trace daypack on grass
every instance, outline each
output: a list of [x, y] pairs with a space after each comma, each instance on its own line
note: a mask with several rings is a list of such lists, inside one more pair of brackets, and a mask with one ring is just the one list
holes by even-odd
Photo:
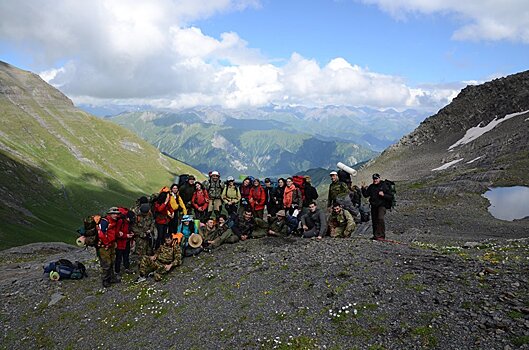
[[384, 182], [388, 188], [390, 192], [393, 196], [391, 202], [387, 203], [386, 208], [387, 209], [393, 209], [396, 205], [396, 185], [393, 181], [386, 179], [385, 178]]
[[88, 277], [86, 270], [86, 267], [82, 263], [77, 261], [73, 263], [69, 260], [65, 259], [61, 259], [55, 262], [51, 262], [44, 266], [44, 273], [49, 274], [50, 279], [54, 280], [65, 279], [81, 279], [84, 277]]

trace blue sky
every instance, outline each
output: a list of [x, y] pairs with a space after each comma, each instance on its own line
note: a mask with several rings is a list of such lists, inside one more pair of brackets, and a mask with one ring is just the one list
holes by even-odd
[[529, 2], [520, 0], [491, 1], [347, 0], [278, 1], [274, 0], [223, 0], [95, 1], [87, 3], [57, 0], [46, 3], [28, 0], [23, 2], [7, 1], [0, 3], [0, 59], [19, 67], [34, 71], [80, 104], [136, 104], [175, 108], [218, 104], [228, 107], [260, 106], [268, 104], [315, 105], [338, 104], [384, 108], [436, 110], [446, 104], [468, 83], [477, 83], [529, 69]]

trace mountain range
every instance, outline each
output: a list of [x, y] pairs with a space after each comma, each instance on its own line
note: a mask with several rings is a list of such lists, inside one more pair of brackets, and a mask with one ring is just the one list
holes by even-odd
[[74, 106], [72, 102], [59, 91], [46, 83], [36, 74], [18, 69], [4, 62], [0, 62], [0, 114], [2, 118], [0, 133], [0, 215], [0, 248], [37, 241], [52, 241], [63, 240], [73, 242], [75, 238], [75, 229], [81, 225], [84, 216], [103, 212], [111, 206], [117, 205], [130, 206], [138, 196], [155, 192], [163, 186], [171, 184], [176, 175], [184, 172], [202, 176], [195, 169], [161, 154], [157, 149], [128, 130], [117, 125], [88, 114]]
[[383, 149], [414, 128], [425, 117], [414, 110], [399, 112], [393, 110], [379, 111], [371, 109], [340, 106], [329, 106], [320, 108], [267, 106], [262, 108], [228, 110], [218, 107], [198, 107], [175, 111], [140, 111], [123, 113], [108, 118], [112, 121], [128, 128], [164, 152], [197, 168], [205, 173], [213, 169], [219, 170], [225, 174], [236, 175], [246, 173], [259, 176], [266, 175], [287, 175], [314, 168], [334, 168], [338, 161], [353, 165], [370, 159]]

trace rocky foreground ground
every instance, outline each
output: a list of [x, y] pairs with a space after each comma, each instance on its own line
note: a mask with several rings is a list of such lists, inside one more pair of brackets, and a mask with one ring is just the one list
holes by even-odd
[[[365, 228], [349, 239], [304, 240], [300, 238], [267, 238], [223, 246], [215, 251], [184, 260], [184, 264], [158, 283], [150, 279], [141, 283], [133, 283], [137, 275], [124, 275], [122, 283], [105, 290], [101, 286], [94, 252], [62, 244], [39, 244], [15, 248], [0, 253], [0, 282], [2, 334], [1, 347], [7, 349], [39, 348], [76, 349], [288, 349], [529, 349], [529, 239], [491, 239], [450, 246], [428, 243], [419, 231], [388, 233], [391, 242], [370, 241], [370, 228]], [[89, 278], [51, 282], [42, 272], [42, 264], [61, 257], [84, 261], [89, 269]]]

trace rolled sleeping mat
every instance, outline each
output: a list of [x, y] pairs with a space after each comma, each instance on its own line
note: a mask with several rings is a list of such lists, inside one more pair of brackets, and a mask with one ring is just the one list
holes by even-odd
[[85, 237], [83, 236], [79, 236], [81, 237], [77, 238], [76, 243], [79, 247], [83, 247], [85, 244]]
[[60, 276], [58, 272], [56, 271], [51, 271], [49, 274], [49, 276], [50, 280], [54, 281], [58, 281], [60, 278]]
[[355, 176], [357, 175], [357, 171], [354, 169], [348, 166], [341, 162], [339, 162], [338, 161], [337, 166], [339, 169], [344, 171], [348, 173], [353, 176]]

